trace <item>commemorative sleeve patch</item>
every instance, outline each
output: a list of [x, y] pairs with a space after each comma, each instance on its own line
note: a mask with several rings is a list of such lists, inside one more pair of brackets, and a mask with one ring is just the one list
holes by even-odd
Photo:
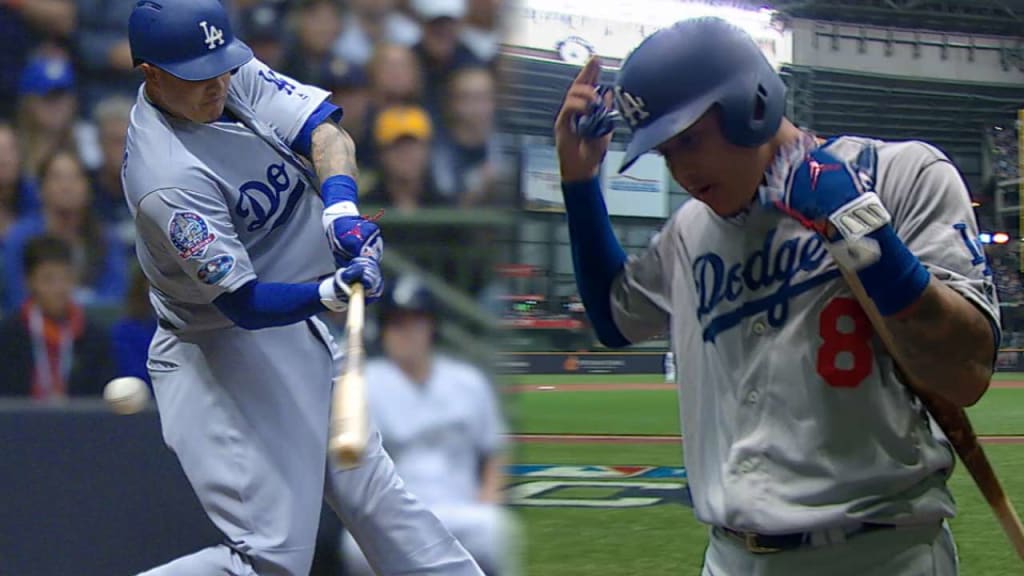
[[202, 282], [209, 285], [215, 285], [229, 274], [234, 267], [235, 263], [235, 258], [230, 255], [220, 255], [203, 262], [197, 273], [198, 279]]
[[205, 254], [209, 246], [215, 239], [215, 235], [210, 232], [207, 222], [198, 214], [194, 212], [175, 212], [171, 217], [168, 227], [169, 238], [176, 249], [180, 257], [185, 259], [202, 258]]

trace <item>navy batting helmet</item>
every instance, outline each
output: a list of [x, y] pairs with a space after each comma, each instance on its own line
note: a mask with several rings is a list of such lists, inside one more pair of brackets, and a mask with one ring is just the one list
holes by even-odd
[[658, 31], [643, 40], [626, 58], [619, 73], [615, 90], [616, 106], [633, 133], [619, 172], [623, 172], [640, 156], [688, 128], [716, 104], [721, 108], [721, 128], [726, 138], [735, 145], [753, 147], [768, 141], [778, 129], [785, 109], [785, 85], [752, 38], [743, 30], [719, 18], [697, 18], [679, 22], [672, 26]]
[[219, 0], [139, 0], [129, 18], [129, 41], [132, 57], [136, 66], [144, 62], [155, 66], [183, 80], [198, 81], [213, 78], [241, 67], [253, 57], [251, 49], [234, 36], [226, 11]]
[[382, 299], [379, 304], [382, 318], [385, 322], [396, 313], [404, 311], [436, 315], [436, 304], [431, 293], [417, 277], [406, 275], [398, 278], [389, 284]]

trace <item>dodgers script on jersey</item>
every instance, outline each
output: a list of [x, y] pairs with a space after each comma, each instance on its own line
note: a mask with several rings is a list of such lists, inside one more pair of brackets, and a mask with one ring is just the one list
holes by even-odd
[[153, 287], [151, 299], [159, 316], [182, 331], [227, 327], [233, 325], [211, 303], [216, 297], [256, 278], [268, 282], [312, 282], [335, 270], [329, 246], [318, 224], [323, 205], [317, 190], [316, 178], [306, 163], [288, 148], [307, 118], [330, 94], [320, 89], [291, 82], [254, 59], [240, 68], [231, 80], [226, 106], [239, 120], [198, 125], [163, 114], [140, 92], [132, 113], [123, 171], [124, 187], [138, 230], [136, 247], [140, 263]]
[[[677, 362], [685, 457], [696, 516], [705, 523], [737, 530], [773, 534], [841, 527], [867, 521], [901, 524], [918, 523], [953, 516], [954, 502], [944, 484], [955, 462], [951, 446], [921, 405], [898, 380], [894, 365], [831, 259], [821, 238], [787, 216], [757, 205], [737, 219], [721, 219], [701, 202], [684, 203], [643, 254], [630, 259], [612, 289], [612, 309], [617, 328], [633, 343], [669, 332]], [[920, 142], [891, 143], [845, 136], [827, 143], [829, 152], [850, 162], [868, 145], [877, 147], [877, 194], [891, 213], [894, 230], [934, 276], [973, 302], [998, 327], [999, 311], [991, 274], [977, 240], [977, 226], [967, 191], [954, 166], [937, 149]]]

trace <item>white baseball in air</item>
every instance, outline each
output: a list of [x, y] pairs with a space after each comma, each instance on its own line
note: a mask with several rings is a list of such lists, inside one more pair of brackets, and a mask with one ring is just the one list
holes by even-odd
[[120, 377], [112, 380], [105, 386], [103, 394], [105, 401], [112, 411], [119, 414], [134, 414], [146, 408], [150, 399], [150, 393], [147, 385], [142, 379], [135, 377]]

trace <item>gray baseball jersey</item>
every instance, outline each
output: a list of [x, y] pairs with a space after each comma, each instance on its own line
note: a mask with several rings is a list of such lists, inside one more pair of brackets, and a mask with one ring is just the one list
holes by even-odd
[[334, 271], [333, 261], [321, 223], [322, 203], [315, 188], [315, 173], [288, 148], [308, 118], [328, 96], [327, 92], [297, 83], [253, 59], [232, 76], [226, 104], [235, 119], [200, 125], [171, 118], [148, 102], [143, 85], [131, 116], [123, 174], [127, 199], [138, 230], [137, 255], [152, 286], [151, 299], [162, 322], [154, 338], [148, 363], [166, 444], [175, 452], [203, 508], [230, 544], [216, 545], [146, 572], [147, 576], [210, 574], [309, 574], [322, 504], [325, 497], [357, 540], [378, 574], [480, 576], [482, 572], [463, 547], [427, 508], [404, 488], [374, 426], [360, 467], [340, 470], [326, 456], [332, 377], [337, 374], [338, 350], [325, 325], [315, 319], [284, 326], [249, 331], [235, 326], [211, 303], [218, 296], [250, 281], [308, 283]]
[[140, 93], [131, 116], [123, 173], [127, 199], [138, 229], [136, 248], [140, 264], [153, 285], [152, 300], [158, 315], [184, 332], [232, 325], [211, 303], [216, 297], [256, 278], [270, 282], [311, 282], [334, 271], [330, 249], [319, 223], [323, 205], [317, 191], [316, 178], [303, 161], [288, 148], [308, 117], [330, 94], [321, 89], [296, 83], [253, 59], [232, 77], [226, 107], [246, 123], [263, 133], [264, 139], [241, 122], [192, 123], [163, 114]]
[[[954, 504], [945, 482], [955, 463], [951, 445], [917, 400], [897, 379], [893, 364], [819, 238], [790, 218], [759, 206], [737, 218], [721, 219], [702, 203], [690, 201], [679, 208], [645, 253], [630, 259], [612, 287], [613, 319], [624, 336], [634, 342], [669, 333], [676, 358], [686, 465], [696, 516], [708, 524], [769, 534], [844, 527], [862, 521], [917, 523], [953, 516]], [[827, 144], [830, 152], [844, 160], [853, 160], [866, 144], [878, 147], [877, 193], [891, 213], [894, 230], [934, 276], [975, 304], [998, 326], [999, 310], [991, 274], [977, 239], [977, 227], [967, 191], [955, 167], [937, 149], [920, 142], [883, 142], [845, 136]]]

